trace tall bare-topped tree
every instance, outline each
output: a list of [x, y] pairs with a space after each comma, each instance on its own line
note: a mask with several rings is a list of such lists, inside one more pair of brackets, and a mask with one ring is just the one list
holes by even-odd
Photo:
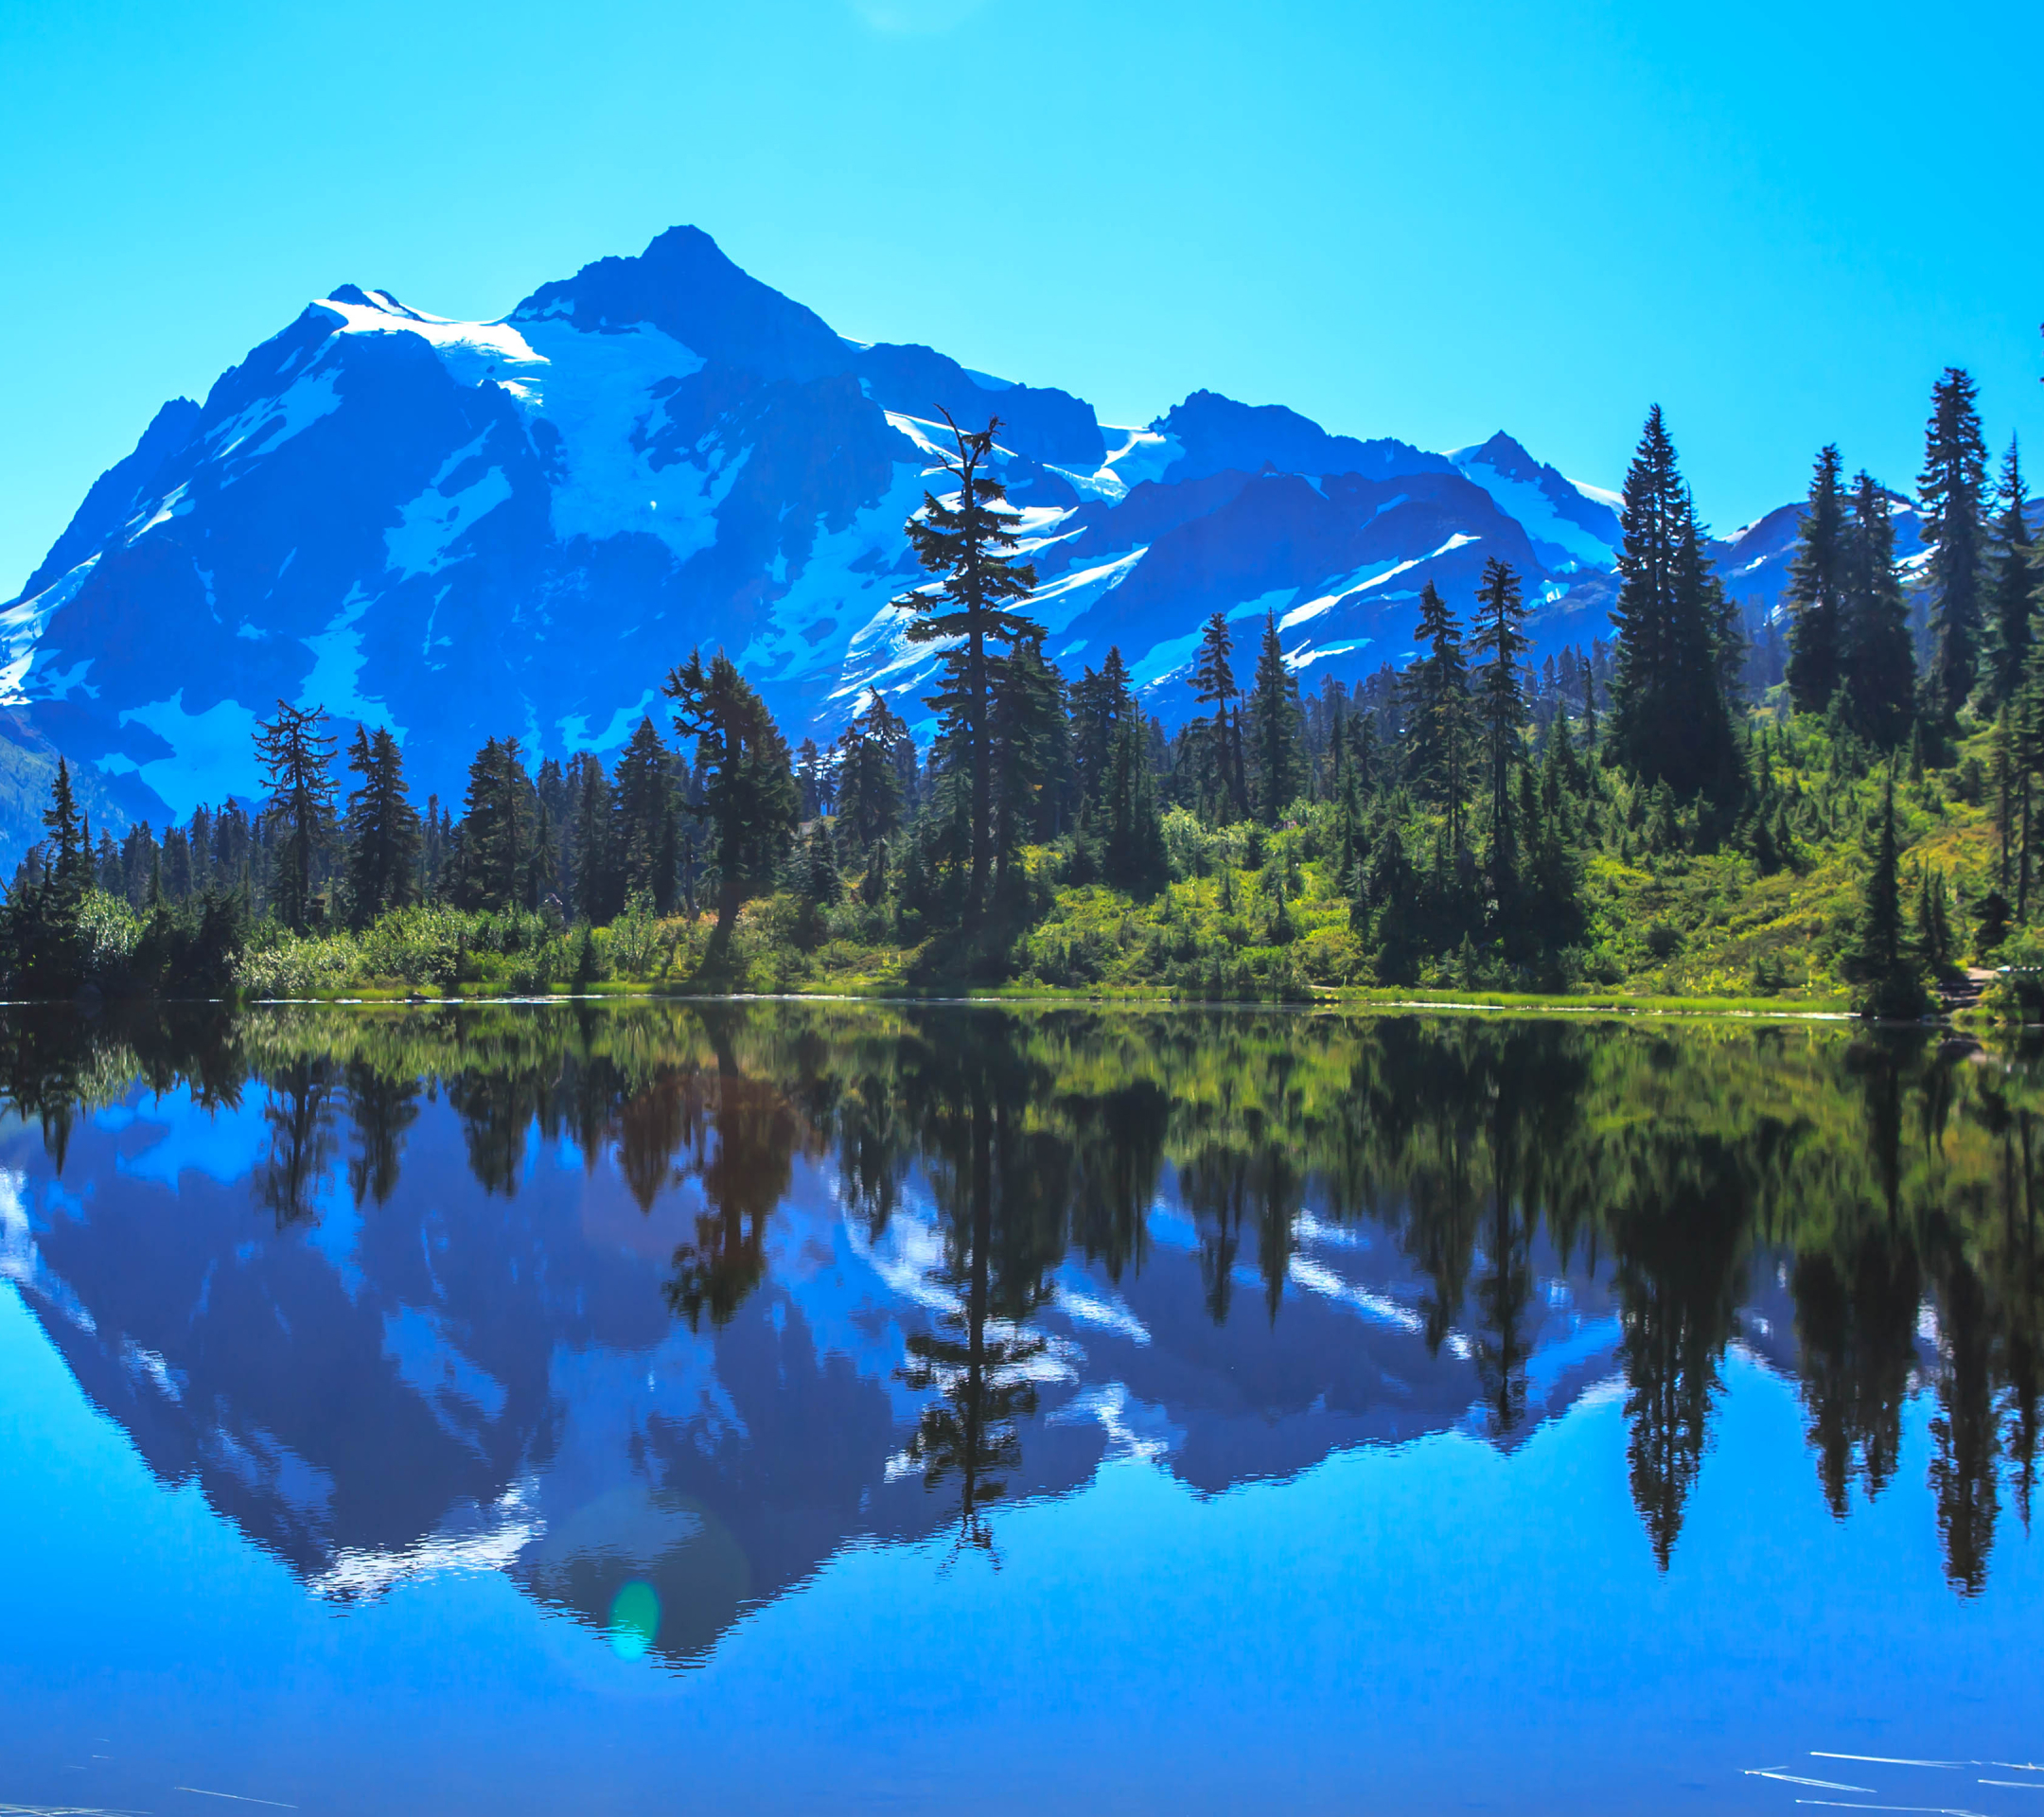
[[332, 838], [336, 787], [331, 767], [337, 741], [320, 731], [326, 719], [323, 708], [298, 709], [279, 699], [274, 719], [257, 725], [256, 750], [268, 794], [264, 811], [273, 828], [273, 900], [280, 919], [294, 932], [304, 932], [312, 922], [318, 859]]
[[976, 927], [983, 918], [993, 851], [992, 697], [996, 646], [1042, 638], [1044, 628], [1008, 605], [1030, 597], [1035, 587], [1034, 569], [1016, 559], [1018, 513], [1006, 505], [1006, 488], [991, 467], [998, 416], [979, 432], [964, 432], [944, 413], [955, 442], [956, 454], [939, 454], [939, 467], [957, 487], [943, 499], [925, 489], [923, 508], [907, 522], [907, 533], [924, 569], [942, 578], [897, 598], [894, 605], [914, 614], [906, 635], [914, 643], [948, 641], [940, 690], [926, 701], [939, 712], [939, 752], [968, 778], [970, 804], [970, 869], [965, 903], [965, 925]]

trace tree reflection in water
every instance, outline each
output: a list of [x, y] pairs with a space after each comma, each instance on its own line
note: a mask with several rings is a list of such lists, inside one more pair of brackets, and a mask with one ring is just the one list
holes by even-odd
[[[1189, 1224], [1204, 1319], [1236, 1332], [1277, 1328], [1317, 1265], [1303, 1247], [1330, 1234], [1405, 1259], [1415, 1288], [1396, 1317], [1468, 1366], [1476, 1425], [1507, 1444], [1535, 1417], [1528, 1367], [1553, 1299], [1595, 1283], [1614, 1304], [1632, 1496], [1655, 1556], [1668, 1565], [1704, 1458], [1731, 1348], [1753, 1344], [1797, 1375], [1819, 1493], [1840, 1519], [1896, 1479], [1912, 1396], [1929, 1395], [1929, 1480], [1950, 1582], [1967, 1596], [1986, 1583], [1999, 1522], [2031, 1520], [2044, 1366], [2044, 1276], [2036, 1201], [2044, 1089], [2034, 1052], [1821, 1028], [1228, 1014], [645, 1004], [618, 1008], [77, 1013], [11, 1011], [0, 1024], [0, 1090], [62, 1171], [82, 1115], [146, 1091], [185, 1090], [201, 1110], [259, 1101], [264, 1142], [250, 1177], [256, 1203], [279, 1230], [312, 1226], [342, 1152], [354, 1206], [399, 1210], [407, 1144], [428, 1103], [450, 1106], [483, 1192], [515, 1198], [537, 1142], [572, 1142], [591, 1170], [609, 1159], [640, 1216], [687, 1219], [662, 1279], [666, 1309], [693, 1332], [725, 1332], [771, 1273], [773, 1225], [803, 1157], [822, 1162], [845, 1218], [873, 1244], [911, 1207], [942, 1251], [919, 1261], [925, 1317], [905, 1335], [898, 1379], [919, 1401], [899, 1458], [955, 1506], [959, 1546], [991, 1547], [985, 1509], [1023, 1475], [1045, 1385], [1064, 1367], [1048, 1318], [1059, 1310], [1061, 1270], [1090, 1265], [1115, 1284], [1143, 1277], [1159, 1208]], [[1754, 1309], [1782, 1300], [1779, 1337]]]

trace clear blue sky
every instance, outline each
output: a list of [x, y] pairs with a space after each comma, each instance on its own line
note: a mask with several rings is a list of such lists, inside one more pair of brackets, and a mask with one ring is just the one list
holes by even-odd
[[573, 0], [302, 5], [0, 0], [0, 598], [13, 591], [99, 469], [125, 451], [163, 397], [192, 395], [319, 293], [350, 279], [445, 314], [501, 314], [536, 285], [691, 221], [753, 273], [857, 337], [925, 341], [975, 366], [1082, 393], [1110, 420], [1144, 421], [1199, 385], [1298, 408], [1336, 430], [1452, 447], [1505, 428], [1577, 477], [1615, 485], [1648, 403], [1663, 402], [1705, 515], [1722, 530], [1802, 490], [1812, 450], [1829, 437], [1893, 484], [1913, 480], [1930, 381], [1947, 362], [1975, 372], [1992, 441], [2019, 427], [2044, 476], [2044, 257], [2036, 157], [2044, 7], [1789, 4], [1220, 4], [1206, 0]]

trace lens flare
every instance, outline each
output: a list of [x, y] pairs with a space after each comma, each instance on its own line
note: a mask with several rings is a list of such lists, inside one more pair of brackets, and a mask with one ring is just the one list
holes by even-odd
[[627, 1661], [641, 1659], [650, 1649], [660, 1623], [660, 1599], [650, 1584], [637, 1579], [622, 1587], [611, 1604], [609, 1621], [610, 1644], [617, 1656]]

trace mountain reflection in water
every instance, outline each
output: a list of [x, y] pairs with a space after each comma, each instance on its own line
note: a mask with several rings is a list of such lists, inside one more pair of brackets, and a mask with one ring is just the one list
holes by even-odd
[[0, 1029], [9, 1124], [0, 1141], [0, 1262], [81, 1385], [166, 1482], [186, 1481], [323, 1596], [345, 1601], [452, 1564], [499, 1568], [536, 1599], [605, 1629], [627, 1582], [654, 1586], [659, 1657], [698, 1660], [744, 1610], [799, 1582], [852, 1541], [927, 1538], [997, 1551], [989, 1504], [1075, 1489], [1110, 1455], [1144, 1455], [1203, 1492], [1304, 1470], [1337, 1449], [1461, 1428], [1507, 1448], [1601, 1384], [1623, 1392], [1631, 1491], [1647, 1543], [1665, 1568], [1707, 1449], [1723, 1362], [1734, 1346], [1800, 1382], [1817, 1492], [1841, 1520], [1893, 1479], [1910, 1397], [1933, 1396], [1931, 1483], [1948, 1580], [1963, 1596], [1986, 1583], [1999, 1523], [2030, 1521], [2040, 1402], [2037, 1126], [2044, 1092], [2030, 1056], [1825, 1028], [1246, 1014], [1045, 1012], [779, 1004], [163, 1013], [131, 1019], [11, 1010]]

